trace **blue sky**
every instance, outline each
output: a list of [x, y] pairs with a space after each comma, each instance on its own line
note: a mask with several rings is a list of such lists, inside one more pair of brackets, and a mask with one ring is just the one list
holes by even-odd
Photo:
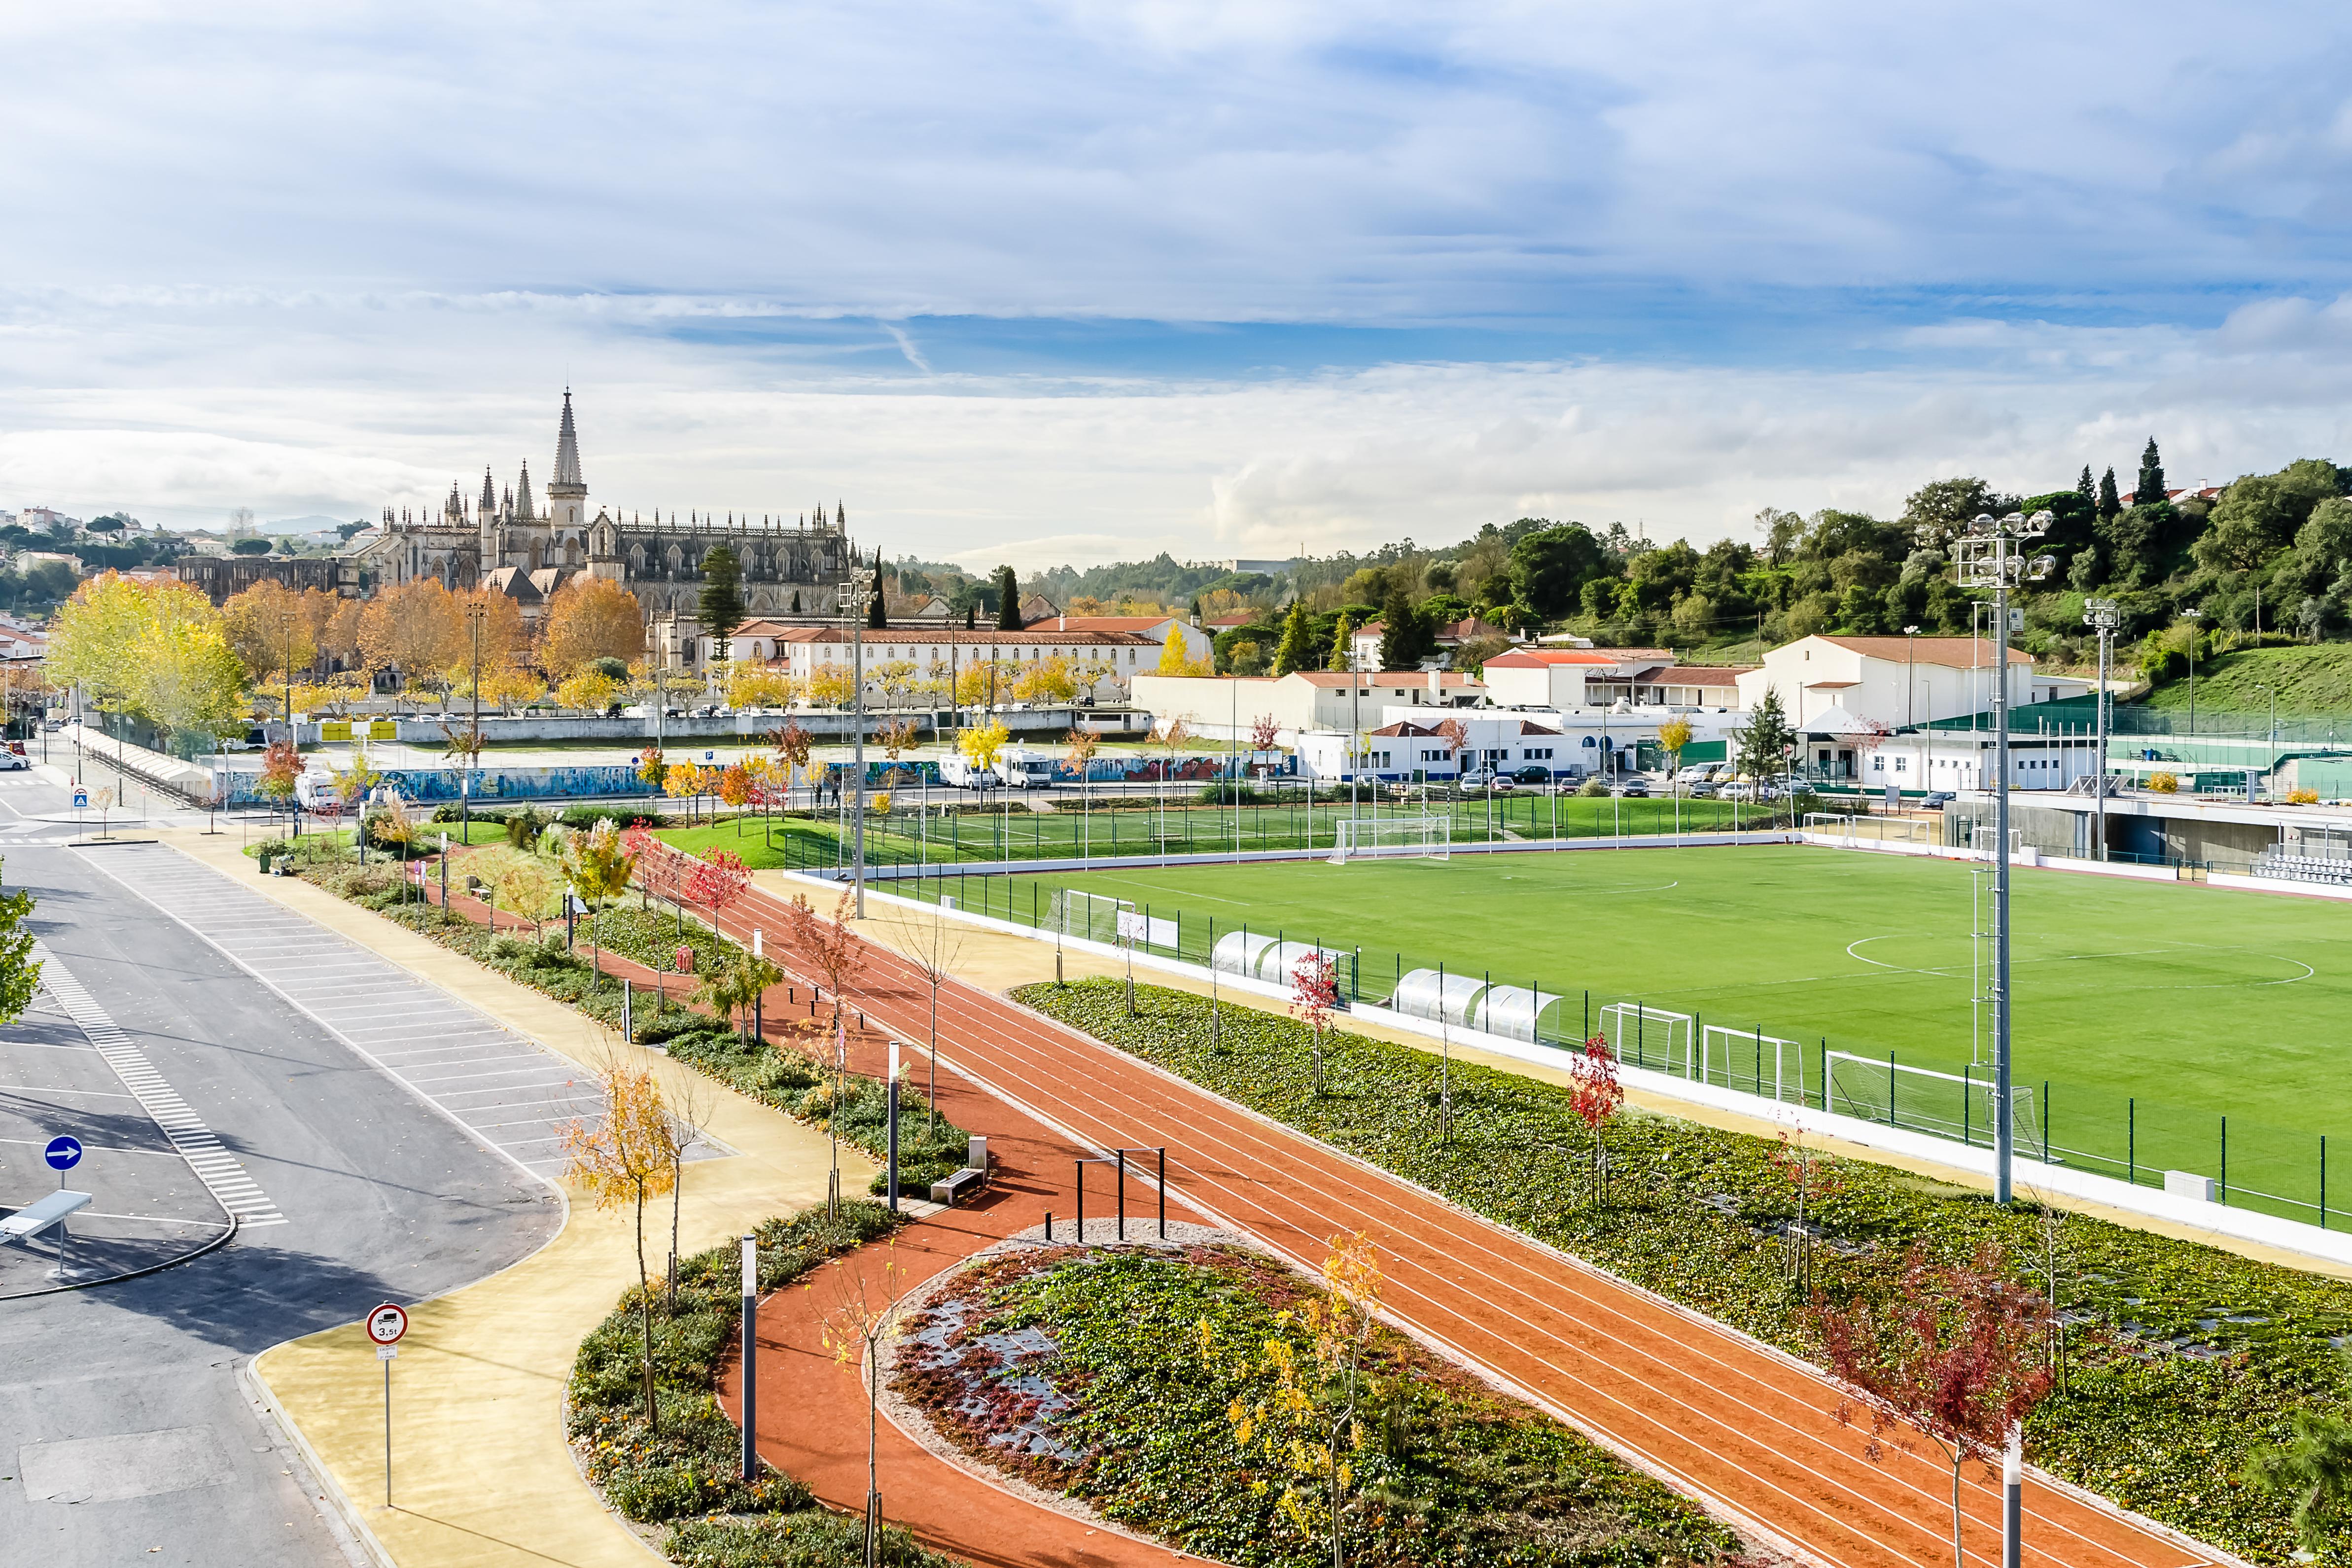
[[1924, 478], [1967, 470], [2029, 489], [2135, 457], [2152, 433], [2184, 481], [2347, 453], [2352, 332], [2352, 33], [2339, 9], [2309, 5], [94, 5], [0, 17], [11, 73], [0, 181], [14, 237], [0, 290], [0, 500], [205, 524], [232, 508], [362, 517], [551, 458], [557, 393], [575, 387], [593, 492], [624, 507], [782, 511], [840, 497], [873, 543], [981, 563], [1354, 548], [1405, 534], [1435, 542], [1528, 512], [1720, 538], [1764, 506], [1892, 508]]

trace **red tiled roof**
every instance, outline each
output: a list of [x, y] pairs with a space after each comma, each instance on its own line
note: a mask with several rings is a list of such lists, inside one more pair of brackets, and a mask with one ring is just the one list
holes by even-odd
[[[1994, 643], [1990, 640], [1958, 636], [1823, 636], [1820, 640], [1867, 656], [1898, 663], [1909, 658], [1918, 663], [1965, 668], [1993, 664]], [[2011, 664], [2031, 664], [2031, 655], [2012, 647], [2009, 654]]]
[[[1125, 647], [1160, 647], [1156, 639], [1116, 631], [1083, 630], [1059, 631], [1041, 626], [1012, 631], [985, 628], [892, 626], [863, 631], [863, 641], [867, 643], [961, 644], [990, 646], [1055, 644]], [[796, 627], [774, 634], [778, 643], [850, 643], [853, 632], [838, 627]]]

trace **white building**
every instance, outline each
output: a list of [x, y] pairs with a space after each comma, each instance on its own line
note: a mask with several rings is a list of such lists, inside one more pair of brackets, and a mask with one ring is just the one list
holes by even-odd
[[[1300, 775], [1319, 781], [1443, 782], [1481, 767], [1509, 774], [1533, 765], [1560, 776], [1572, 759], [1560, 734], [1522, 716], [1493, 716], [1470, 712], [1444, 717], [1423, 710], [1416, 717], [1400, 717], [1364, 733], [1359, 747], [1352, 730], [1310, 730], [1299, 736], [1297, 746]], [[1459, 725], [1460, 736], [1446, 734], [1440, 726]]]
[[1132, 702], [1160, 721], [1181, 720], [1194, 736], [1217, 739], [1247, 737], [1261, 716], [1270, 719], [1282, 745], [1297, 745], [1298, 737], [1314, 730], [1353, 731], [1381, 725], [1384, 706], [1395, 704], [1415, 708], [1477, 706], [1486, 694], [1483, 684], [1464, 673], [1417, 671], [1404, 672], [1297, 672], [1279, 677], [1170, 677], [1142, 673], [1133, 683]]
[[[1981, 712], [1991, 707], [1996, 645], [1990, 640], [1965, 637], [1843, 636], [1813, 635], [1769, 651], [1760, 666], [1738, 675], [1739, 707], [1754, 709], [1769, 689], [1776, 693], [1793, 729], [1805, 731], [1832, 709], [1879, 726], [1900, 727]], [[2008, 667], [2008, 699], [2013, 706], [2086, 694], [2092, 682], [2033, 671], [2030, 655], [2011, 649]]]
[[1482, 672], [1494, 702], [1509, 706], [1563, 708], [1606, 706], [1622, 701], [1635, 706], [1700, 707], [1740, 707], [1739, 680], [1747, 667], [1680, 665], [1667, 649], [1520, 648], [1487, 660]]
[[[1878, 790], [1890, 784], [1906, 792], [1975, 790], [1987, 788], [1993, 772], [1993, 738], [1989, 730], [1918, 730], [1864, 744], [1857, 758], [1853, 778], [1864, 789]], [[2010, 779], [2015, 789], [2062, 791], [2097, 770], [2096, 737], [2079, 733], [2047, 735], [2021, 729], [2011, 735]]]
[[803, 683], [821, 671], [850, 672], [856, 646], [870, 704], [885, 695], [877, 680], [884, 665], [912, 665], [888, 673], [938, 689], [944, 706], [944, 685], [975, 665], [996, 667], [1000, 687], [994, 706], [1003, 706], [1014, 700], [1013, 688], [1025, 672], [1056, 657], [1069, 662], [1081, 698], [1112, 698], [1160, 658], [1160, 647], [1147, 637], [1121, 632], [1055, 631], [1044, 624], [1017, 631], [927, 626], [871, 629], [856, 635], [844, 627], [790, 627], [769, 622], [751, 622], [740, 630], [730, 646], [740, 657], [761, 657]]

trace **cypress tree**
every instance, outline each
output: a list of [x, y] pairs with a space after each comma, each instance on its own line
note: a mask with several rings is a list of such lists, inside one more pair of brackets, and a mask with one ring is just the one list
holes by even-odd
[[1274, 674], [1282, 676], [1311, 667], [1310, 630], [1303, 600], [1293, 600], [1276, 653]]
[[2111, 519], [2122, 510], [2114, 468], [2110, 466], [2105, 472], [2099, 483], [2096, 509], [2099, 517], [2103, 520]]
[[1335, 631], [1332, 646], [1327, 668], [1334, 672], [1346, 671], [1351, 667], [1351, 643], [1353, 629], [1349, 617], [1343, 612], [1339, 617]]
[[705, 632], [722, 644], [746, 619], [740, 591], [740, 567], [731, 547], [722, 542], [709, 549], [700, 565], [704, 580], [697, 611]]
[[976, 629], [976, 607], [969, 603], [964, 612], [964, 627], [968, 630]]
[[2133, 497], [2133, 505], [2150, 505], [2165, 500], [2167, 488], [2165, 476], [2157, 444], [2152, 436], [2147, 441], [2141, 458], [2137, 483]]
[[880, 570], [877, 566], [874, 574], [867, 614], [867, 629], [882, 630], [887, 628], [887, 608]]
[[1392, 582], [1382, 608], [1381, 668], [1385, 670], [1409, 670], [1416, 667], [1422, 655], [1423, 629], [1402, 582]]
[[1014, 569], [1007, 565], [996, 568], [993, 577], [999, 600], [996, 626], [998, 630], [1017, 631], [1022, 628], [1017, 578]]

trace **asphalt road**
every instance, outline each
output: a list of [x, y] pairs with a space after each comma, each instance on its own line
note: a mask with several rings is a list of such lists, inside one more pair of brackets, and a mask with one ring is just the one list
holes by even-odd
[[[448, 1118], [91, 862], [119, 850], [40, 846], [30, 821], [63, 806], [56, 786], [24, 773], [0, 774], [0, 838], [8, 887], [30, 887], [40, 899], [34, 924], [47, 947], [227, 1156], [204, 1181], [215, 1191], [258, 1191], [280, 1224], [254, 1224], [223, 1248], [159, 1273], [89, 1289], [0, 1301], [0, 1559], [71, 1568], [142, 1564], [340, 1565], [349, 1555], [303, 1465], [241, 1389], [237, 1369], [257, 1352], [288, 1338], [355, 1320], [379, 1301], [414, 1301], [483, 1277], [536, 1249], [561, 1223], [556, 1196], [509, 1158], [485, 1148]], [[108, 1102], [121, 1145], [152, 1161], [162, 1132], [140, 1099]], [[90, 1099], [43, 1098], [38, 1079], [9, 1106], [18, 1124], [34, 1127], [53, 1112], [87, 1117]], [[38, 1149], [0, 1143], [12, 1188]], [[56, 1014], [0, 1031], [27, 1040], [55, 1034]], [[88, 1091], [103, 1082], [85, 1073], [57, 1082]]]

